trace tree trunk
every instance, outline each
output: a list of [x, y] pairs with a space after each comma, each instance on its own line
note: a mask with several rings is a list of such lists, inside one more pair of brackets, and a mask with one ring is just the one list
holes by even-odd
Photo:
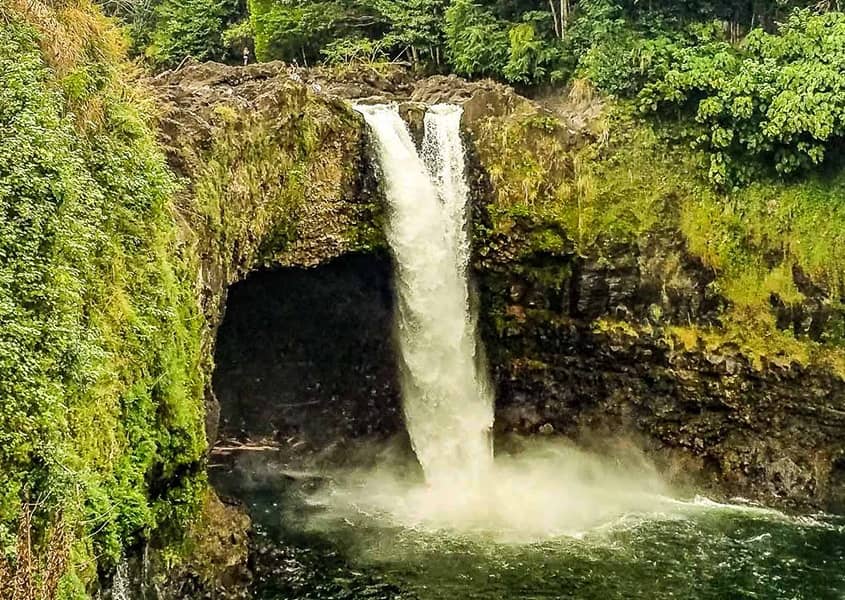
[[562, 37], [561, 32], [559, 25], [557, 13], [556, 12], [554, 0], [549, 0], [549, 3], [551, 10], [553, 18], [553, 23], [556, 37], [560, 38]]
[[562, 40], [565, 36], [566, 30], [566, 22], [567, 8], [568, 4], [567, 0], [560, 0], [560, 6], [559, 10], [560, 20], [560, 37]]
[[570, 12], [570, 0], [561, 0], [561, 40], [565, 37], [567, 31]]

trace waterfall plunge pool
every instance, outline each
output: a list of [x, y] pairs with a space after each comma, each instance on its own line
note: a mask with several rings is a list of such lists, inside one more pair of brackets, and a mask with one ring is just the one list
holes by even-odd
[[[457, 500], [440, 496], [439, 510], [424, 501], [426, 488], [414, 458], [401, 443], [396, 446], [365, 446], [341, 468], [314, 470], [279, 452], [236, 454], [212, 469], [212, 480], [221, 494], [244, 501], [254, 522], [255, 597], [266, 600], [313, 599], [416, 599], [420, 600], [573, 598], [582, 599], [772, 599], [841, 600], [845, 594], [845, 518], [827, 515], [792, 516], [751, 506], [715, 504], [699, 498], [680, 501], [638, 490], [641, 495], [623, 489], [626, 471], [574, 450], [547, 448], [548, 463], [527, 468], [517, 455], [504, 464], [522, 468], [490, 493], [493, 499], [473, 515]], [[571, 483], [566, 486], [543, 470], [555, 464]], [[441, 511], [453, 501], [451, 519]], [[588, 498], [573, 507], [571, 497]], [[544, 512], [538, 497], [549, 503]]]

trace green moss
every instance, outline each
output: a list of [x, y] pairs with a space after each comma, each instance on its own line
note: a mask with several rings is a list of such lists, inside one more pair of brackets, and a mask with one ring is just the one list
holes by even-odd
[[250, 528], [250, 519], [242, 509], [224, 505], [209, 488], [202, 495], [202, 508], [196, 521], [192, 523], [180, 544], [167, 547], [156, 559], [164, 563], [159, 576], [163, 579], [171, 577], [176, 572], [185, 572], [198, 579], [201, 584], [209, 588], [219, 588], [227, 585], [226, 579], [231, 576], [228, 570], [246, 565], [249, 553], [248, 532]]
[[[61, 584], [64, 597], [78, 597], [85, 578], [95, 576], [85, 563], [114, 564], [128, 544], [155, 531], [179, 531], [194, 512], [204, 480], [203, 373], [200, 369], [200, 323], [191, 261], [178, 240], [169, 202], [175, 187], [146, 119], [144, 101], [123, 81], [120, 65], [101, 53], [96, 60], [82, 52], [77, 68], [67, 68], [62, 76], [44, 58], [38, 44], [42, 35], [20, 14], [8, 11], [0, 35], [0, 186], [0, 459], [0, 543], [14, 573], [15, 531], [23, 510], [32, 514], [38, 552], [70, 556], [69, 574]], [[65, 535], [40, 535], [59, 526]]]
[[713, 353], [717, 353], [725, 351], [729, 354], [738, 350], [757, 370], [762, 370], [769, 364], [787, 368], [794, 363], [805, 367], [814, 366], [827, 368], [840, 377], [845, 378], [845, 349], [839, 346], [818, 343], [803, 339], [799, 339], [787, 332], [776, 329], [773, 324], [745, 323], [730, 323], [726, 328], [674, 327], [670, 329], [668, 337], [676, 345], [688, 350], [706, 350]]
[[[626, 106], [616, 104], [602, 119], [607, 133], [598, 132], [597, 140], [581, 146], [568, 142], [565, 133], [550, 119], [531, 116], [490, 118], [476, 129], [476, 146], [490, 177], [494, 192], [488, 208], [493, 228], [484, 235], [502, 235], [513, 243], [519, 265], [511, 268], [532, 271], [532, 257], [544, 254], [566, 256], [574, 252], [601, 258], [606, 248], [620, 242], [641, 244], [650, 236], [685, 239], [688, 251], [716, 274], [713, 288], [728, 300], [728, 311], [722, 316], [723, 328], [707, 334], [745, 348], [749, 356], [784, 356], [801, 364], [816, 363], [838, 368], [841, 359], [835, 350], [845, 342], [835, 321], [820, 345], [777, 328], [772, 299], [793, 307], [806, 299], [798, 279], [803, 276], [825, 292], [830, 308], [840, 310], [845, 268], [845, 170], [838, 166], [799, 181], [761, 181], [729, 195], [720, 194], [700, 176], [704, 155], [673, 142], [677, 133], [667, 126], [659, 129], [634, 117]], [[553, 289], [544, 272], [540, 267], [535, 274], [541, 289]]]
[[[788, 184], [775, 182], [753, 184], [727, 198], [705, 196], [687, 204], [681, 218], [681, 226], [690, 243], [692, 250], [723, 275], [722, 284], [739, 306], [749, 306], [768, 299], [769, 293], [776, 293], [787, 303], [800, 300], [789, 275], [793, 266], [798, 267], [809, 277], [828, 288], [832, 297], [842, 295], [845, 270], [845, 170], [834, 168], [831, 172]], [[758, 291], [760, 297], [747, 297], [737, 282], [745, 282], [747, 287]]]
[[[213, 244], [212, 252], [224, 262], [248, 268], [263, 264], [273, 264], [300, 236], [300, 229], [307, 206], [342, 199], [345, 194], [352, 194], [358, 179], [357, 163], [350, 161], [361, 134], [360, 125], [348, 111], [313, 97], [302, 87], [292, 86], [277, 97], [280, 105], [271, 113], [239, 110], [226, 105], [215, 106], [212, 111], [216, 120], [213, 141], [210, 150], [192, 158], [198, 167], [190, 173], [192, 184], [181, 200], [183, 212], [191, 218], [199, 246]], [[375, 236], [367, 226], [345, 232], [351, 244], [375, 245]], [[182, 149], [187, 153], [195, 152], [193, 147]]]
[[621, 111], [612, 114], [606, 126], [618, 135], [609, 147], [604, 143], [594, 143], [581, 147], [574, 146], [563, 126], [546, 117], [491, 118], [479, 127], [477, 142], [482, 161], [490, 176], [495, 191], [490, 209], [494, 232], [510, 233], [517, 220], [530, 221], [532, 228], [543, 233], [535, 235], [529, 246], [541, 251], [567, 247], [563, 240], [554, 239], [549, 233], [561, 238], [566, 235], [579, 253], [586, 254], [597, 248], [604, 240], [631, 241], [662, 224], [671, 201], [676, 197], [694, 195], [700, 187], [691, 164], [674, 163], [666, 155], [666, 148], [650, 128], [636, 122]]

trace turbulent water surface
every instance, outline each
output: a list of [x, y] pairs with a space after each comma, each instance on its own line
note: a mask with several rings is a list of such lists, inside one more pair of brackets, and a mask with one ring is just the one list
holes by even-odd
[[[695, 498], [683, 502], [661, 496], [628, 498], [624, 489], [611, 490], [609, 480], [595, 481], [607, 465], [584, 470], [558, 457], [565, 474], [574, 477], [570, 496], [564, 484], [550, 483], [548, 489], [514, 489], [503, 498], [502, 514], [489, 520], [481, 515], [474, 521], [414, 520], [394, 507], [416, 484], [422, 486], [422, 476], [407, 475], [405, 490], [397, 489], [399, 479], [393, 479], [395, 502], [380, 506], [377, 496], [385, 489], [366, 490], [373, 480], [357, 478], [359, 488], [350, 489], [350, 471], [334, 472], [336, 479], [293, 479], [283, 475], [282, 464], [249, 455], [250, 463], [214, 472], [223, 490], [232, 485], [251, 508], [260, 543], [269, 549], [258, 557], [259, 598], [278, 600], [294, 598], [326, 599], [389, 598], [504, 600], [521, 598], [764, 599], [845, 599], [845, 518], [824, 515], [796, 516], [740, 505], [722, 505]], [[541, 530], [544, 522], [558, 525], [562, 532], [570, 524], [568, 534]], [[532, 494], [548, 495], [549, 504], [545, 513]], [[576, 503], [571, 523], [567, 506]], [[553, 503], [552, 493], [560, 494], [560, 505]], [[353, 491], [360, 493], [355, 502], [348, 502]], [[513, 525], [527, 528], [514, 535]], [[402, 469], [398, 463], [381, 469]], [[332, 504], [334, 493], [343, 498]], [[575, 452], [567, 458], [585, 458]], [[586, 507], [598, 505], [592, 513]]]

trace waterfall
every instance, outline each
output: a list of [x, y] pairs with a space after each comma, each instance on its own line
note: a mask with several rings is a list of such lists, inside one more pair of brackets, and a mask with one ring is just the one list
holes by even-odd
[[123, 558], [118, 564], [116, 570], [112, 583], [111, 597], [115, 600], [131, 600], [131, 585], [129, 571], [129, 564], [127, 559]]
[[461, 107], [446, 105], [432, 106], [426, 115], [422, 156], [417, 150], [408, 129], [395, 106], [355, 106], [371, 128], [389, 208], [386, 235], [394, 257], [397, 305], [395, 325], [399, 351], [404, 416], [412, 445], [429, 484], [457, 483], [480, 479], [492, 463], [493, 400], [482, 363], [472, 299], [468, 281], [470, 247], [468, 229], [468, 188], [465, 178], [465, 158], [460, 133]]

